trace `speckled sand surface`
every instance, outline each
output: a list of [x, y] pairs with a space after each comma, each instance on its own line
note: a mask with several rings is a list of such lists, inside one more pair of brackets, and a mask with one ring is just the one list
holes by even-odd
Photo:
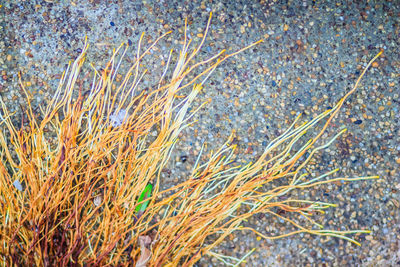
[[[363, 243], [361, 247], [336, 239], [329, 239], [306, 235], [298, 235], [275, 241], [258, 240], [252, 233], [246, 232], [233, 235], [217, 249], [220, 253], [241, 257], [254, 247], [259, 248], [248, 259], [246, 266], [400, 266], [400, 179], [399, 175], [400, 159], [400, 102], [399, 98], [400, 64], [399, 48], [400, 40], [400, 1], [227, 1], [223, 4], [216, 1], [145, 1], [13, 1], [0, 1], [0, 95], [10, 109], [19, 111], [19, 103], [25, 103], [17, 82], [17, 72], [21, 71], [24, 83], [34, 95], [36, 105], [46, 103], [56, 88], [57, 80], [68, 62], [79, 54], [86, 34], [91, 45], [87, 62], [99, 68], [121, 42], [132, 42], [133, 49], [127, 54], [132, 56], [141, 32], [146, 31], [147, 42], [170, 30], [175, 32], [159, 44], [159, 51], [153, 51], [161, 56], [158, 63], [153, 62], [155, 74], [170, 48], [178, 48], [182, 35], [185, 16], [190, 21], [189, 33], [196, 43], [206, 24], [210, 10], [214, 12], [210, 33], [203, 49], [203, 58], [225, 48], [235, 50], [263, 38], [263, 43], [225, 63], [213, 73], [196, 104], [212, 99], [211, 103], [197, 114], [198, 123], [184, 131], [164, 178], [164, 187], [185, 178], [185, 173], [192, 165], [202, 142], [207, 142], [209, 150], [223, 144], [233, 129], [236, 129], [239, 158], [246, 161], [256, 158], [267, 143], [280, 133], [294, 119], [297, 112], [305, 112], [305, 118], [310, 118], [335, 103], [353, 86], [362, 68], [382, 48], [386, 51], [363, 80], [358, 90], [347, 102], [328, 133], [333, 134], [343, 127], [348, 128], [348, 132], [317, 158], [318, 164], [310, 165], [309, 172], [315, 173], [341, 167], [340, 176], [381, 175], [381, 180], [360, 182], [344, 185], [339, 183], [311, 189], [298, 197], [338, 203], [338, 208], [328, 210], [323, 224], [330, 229], [372, 229], [373, 233], [356, 238]], [[275, 233], [286, 229], [278, 220], [265, 216], [259, 216], [248, 222], [259, 230]], [[198, 265], [221, 266], [216, 259], [203, 258]]]

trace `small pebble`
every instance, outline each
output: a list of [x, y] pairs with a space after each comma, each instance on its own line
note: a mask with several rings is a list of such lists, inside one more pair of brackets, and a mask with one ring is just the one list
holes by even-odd
[[181, 162], [184, 163], [187, 161], [187, 157], [188, 156], [184, 155], [180, 157]]
[[15, 180], [13, 183], [13, 184], [17, 190], [22, 191], [23, 191], [23, 188], [19, 180]]
[[288, 31], [289, 27], [286, 23], [283, 28], [284, 31]]

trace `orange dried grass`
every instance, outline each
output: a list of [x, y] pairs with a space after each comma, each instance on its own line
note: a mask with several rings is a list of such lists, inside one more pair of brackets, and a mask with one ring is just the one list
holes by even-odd
[[[275, 239], [302, 232], [343, 238], [357, 244], [348, 234], [365, 233], [369, 231], [340, 231], [326, 230], [312, 218], [313, 214], [335, 205], [324, 202], [278, 198], [295, 189], [302, 189], [339, 180], [348, 181], [378, 178], [374, 177], [341, 178], [323, 179], [338, 170], [311, 179], [301, 172], [314, 154], [334, 141], [344, 130], [330, 140], [326, 145], [314, 146], [346, 99], [355, 89], [367, 69], [380, 53], [369, 63], [352, 90], [333, 107], [310, 121], [298, 124], [299, 116], [288, 130], [268, 145], [261, 156], [253, 163], [242, 166], [232, 164], [234, 146], [229, 145], [230, 140], [220, 149], [209, 156], [209, 162], [202, 164], [197, 162], [187, 180], [171, 188], [160, 192], [160, 176], [182, 129], [188, 125], [194, 112], [189, 113], [188, 109], [207, 78], [217, 66], [230, 57], [257, 44], [258, 42], [229, 55], [222, 51], [210, 59], [194, 63], [194, 58], [203, 44], [208, 30], [209, 20], [203, 39], [198, 47], [189, 52], [190, 43], [186, 36], [173, 73], [167, 78], [172, 51], [167, 62], [166, 69], [155, 88], [148, 92], [136, 93], [141, 87], [141, 81], [146, 71], [141, 71], [140, 64], [148, 53], [166, 34], [160, 37], [141, 54], [142, 35], [139, 42], [136, 60], [119, 84], [114, 80], [128, 47], [122, 45], [117, 49], [102, 72], [95, 71], [92, 88], [84, 93], [77, 83], [88, 46], [84, 47], [82, 53], [63, 75], [53, 99], [40, 115], [33, 112], [28, 95], [27, 124], [17, 129], [11, 120], [11, 115], [2, 101], [1, 124], [6, 127], [0, 134], [1, 159], [0, 164], [1, 238], [0, 261], [6, 264], [49, 266], [58, 265], [131, 265], [139, 260], [138, 266], [191, 266], [205, 254], [217, 257], [227, 264], [238, 263], [243, 260], [221, 256], [211, 251], [225, 238], [236, 230], [249, 230], [264, 238]], [[292, 224], [297, 230], [277, 236], [268, 236], [241, 224], [257, 213], [270, 214]], [[139, 196], [149, 182], [155, 185], [148, 207], [144, 212], [136, 213]], [[325, 119], [317, 135], [296, 151], [293, 147], [298, 143], [307, 131], [311, 130]], [[289, 214], [301, 214], [312, 226], [304, 227]], [[181, 90], [191, 86], [192, 90], [182, 98]], [[196, 75], [192, 75], [201, 65], [205, 70]], [[149, 133], [157, 130], [157, 135], [152, 139]], [[287, 215], [276, 212], [276, 208], [286, 211]], [[271, 186], [278, 179], [282, 185]], [[49, 137], [48, 132], [54, 133], [57, 137]], [[80, 94], [74, 99], [76, 90]], [[118, 59], [121, 50], [123, 55]]]

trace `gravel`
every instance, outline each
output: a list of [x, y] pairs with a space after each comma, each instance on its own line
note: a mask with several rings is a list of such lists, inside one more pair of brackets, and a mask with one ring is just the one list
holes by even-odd
[[[237, 233], [222, 243], [215, 251], [241, 257], [254, 247], [258, 248], [247, 260], [246, 266], [400, 266], [400, 204], [400, 151], [399, 50], [400, 36], [399, 31], [400, 3], [396, 1], [231, 1], [226, 3], [211, 1], [50, 1], [29, 1], [11, 0], [0, 4], [0, 95], [11, 111], [19, 111], [19, 104], [25, 105], [23, 93], [17, 83], [17, 75], [19, 71], [36, 104], [46, 103], [56, 88], [58, 80], [67, 63], [78, 55], [87, 35], [91, 47], [86, 61], [99, 68], [121, 42], [129, 42], [134, 47], [127, 55], [134, 57], [136, 44], [142, 32], [146, 32], [147, 42], [170, 30], [174, 32], [161, 43], [160, 50], [154, 51], [162, 60], [167, 58], [169, 49], [178, 49], [184, 26], [184, 18], [188, 16], [189, 24], [188, 34], [198, 43], [210, 12], [214, 13], [209, 37], [200, 56], [204, 58], [223, 49], [233, 51], [262, 38], [263, 43], [225, 63], [215, 71], [195, 104], [211, 99], [210, 103], [195, 116], [198, 122], [184, 131], [164, 178], [164, 187], [184, 179], [192, 165], [203, 142], [208, 143], [208, 151], [223, 144], [232, 130], [236, 130], [239, 160], [244, 161], [254, 160], [271, 140], [285, 129], [298, 113], [304, 113], [306, 118], [310, 118], [336, 103], [353, 86], [365, 64], [383, 48], [385, 52], [363, 79], [358, 90], [346, 103], [329, 131], [329, 136], [345, 126], [349, 131], [316, 159], [320, 162], [308, 168], [312, 174], [340, 167], [342, 176], [379, 175], [380, 180], [322, 186], [298, 193], [298, 197], [337, 203], [340, 207], [328, 210], [321, 223], [332, 229], [372, 229], [373, 233], [357, 237], [363, 243], [360, 248], [342, 240], [312, 236], [305, 234], [274, 241], [260, 240], [250, 232]], [[287, 225], [267, 216], [258, 216], [247, 223], [257, 229], [270, 232], [285, 231]], [[204, 258], [198, 265], [217, 266], [222, 264], [215, 259]], [[149, 61], [147, 66], [155, 66], [154, 73], [158, 72], [157, 63]]]

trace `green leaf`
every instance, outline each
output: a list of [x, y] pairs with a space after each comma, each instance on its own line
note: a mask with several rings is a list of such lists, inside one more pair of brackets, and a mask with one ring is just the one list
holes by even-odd
[[[152, 190], [153, 186], [152, 184], [148, 184], [143, 191], [140, 196], [138, 200], [139, 203], [148, 198], [151, 197]], [[144, 212], [147, 207], [149, 203], [149, 199], [148, 201], [146, 201], [137, 206], [135, 210], [136, 213], [140, 212]]]

